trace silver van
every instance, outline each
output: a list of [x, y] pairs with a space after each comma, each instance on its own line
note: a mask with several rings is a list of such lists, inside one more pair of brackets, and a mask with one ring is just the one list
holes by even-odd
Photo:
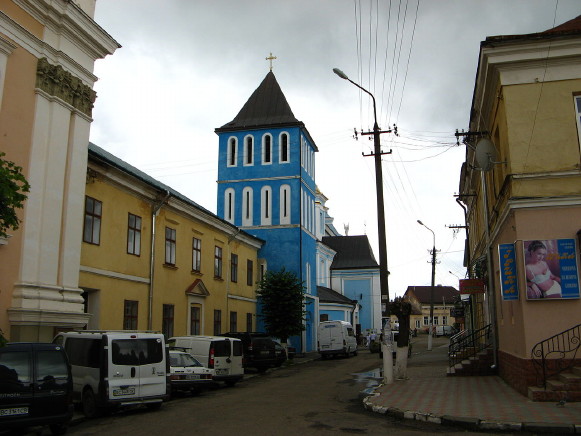
[[127, 331], [75, 331], [58, 334], [52, 342], [63, 346], [70, 361], [73, 379], [73, 400], [81, 404], [84, 414], [88, 417], [95, 417], [105, 410], [117, 407], [142, 404], [151, 409], [158, 409], [169, 396], [169, 376], [170, 372], [168, 350], [163, 334], [147, 332]]

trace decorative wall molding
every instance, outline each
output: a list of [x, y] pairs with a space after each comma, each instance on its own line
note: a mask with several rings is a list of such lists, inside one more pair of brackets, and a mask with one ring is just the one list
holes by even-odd
[[86, 85], [78, 78], [74, 76], [59, 65], [53, 65], [48, 62], [47, 58], [40, 58], [37, 64], [36, 87], [39, 88], [50, 95], [61, 99], [72, 106], [76, 109], [90, 117], [92, 116], [92, 110], [96, 97], [96, 92], [90, 87]]

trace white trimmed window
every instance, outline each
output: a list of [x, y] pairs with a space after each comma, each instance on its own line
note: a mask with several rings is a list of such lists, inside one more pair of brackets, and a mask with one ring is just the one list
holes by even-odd
[[233, 188], [229, 188], [225, 190], [224, 199], [225, 203], [224, 204], [224, 219], [229, 222], [234, 223], [235, 199], [235, 192]]
[[261, 190], [261, 225], [271, 225], [272, 221], [272, 190], [270, 186], [264, 186]]
[[242, 223], [243, 226], [253, 226], [253, 189], [249, 187], [245, 187], [242, 192]]
[[291, 208], [290, 186], [286, 184], [280, 187], [280, 224], [290, 224]]
[[252, 135], [247, 135], [244, 139], [244, 166], [250, 166], [254, 164], [254, 159], [253, 161], [254, 153], [254, 139]]
[[268, 165], [272, 164], [272, 142], [273, 144], [272, 135], [268, 133], [263, 135], [262, 140], [262, 164], [264, 165]]
[[286, 163], [290, 162], [290, 153], [289, 134], [286, 132], [282, 132], [279, 136], [279, 163]]
[[575, 109], [577, 126], [579, 141], [580, 147], [581, 145], [581, 95], [579, 95], [574, 97]]
[[236, 137], [231, 137], [228, 139], [227, 160], [227, 165], [228, 167], [232, 167], [237, 166], [237, 155], [238, 141]]

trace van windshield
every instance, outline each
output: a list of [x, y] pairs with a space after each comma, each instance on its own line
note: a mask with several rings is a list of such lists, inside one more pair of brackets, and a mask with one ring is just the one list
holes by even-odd
[[157, 363], [163, 361], [163, 346], [161, 340], [156, 337], [151, 339], [120, 339], [112, 341], [112, 363], [118, 365], [141, 365]]

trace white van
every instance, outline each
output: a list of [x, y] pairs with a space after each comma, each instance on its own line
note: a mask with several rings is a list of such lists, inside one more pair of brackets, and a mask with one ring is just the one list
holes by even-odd
[[98, 416], [103, 410], [121, 406], [143, 404], [152, 409], [158, 409], [164, 400], [168, 399], [170, 370], [167, 346], [163, 334], [147, 332], [125, 331], [75, 331], [57, 334], [53, 342], [63, 346], [70, 361], [73, 378], [73, 401], [82, 404], [84, 414], [88, 417]]
[[168, 341], [170, 348], [182, 349], [191, 355], [199, 361], [206, 367], [214, 371], [213, 381], [223, 381], [229, 386], [234, 386], [236, 382], [242, 379], [244, 374], [243, 365], [243, 352], [242, 341], [239, 339], [217, 336], [190, 335], [190, 336], [171, 337]]
[[319, 323], [317, 334], [318, 351], [323, 359], [331, 355], [337, 355], [341, 354], [349, 357], [351, 353], [355, 356], [357, 355], [357, 343], [353, 328], [350, 323], [343, 321], [324, 321]]

